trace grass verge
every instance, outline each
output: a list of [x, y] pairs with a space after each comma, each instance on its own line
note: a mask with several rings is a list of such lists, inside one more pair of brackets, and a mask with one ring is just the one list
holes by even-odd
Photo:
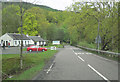
[[[4, 74], [3, 75], [3, 79], [10, 80], [28, 80], [30, 79], [37, 73], [42, 69], [49, 60], [50, 59], [54, 56], [54, 54], [58, 52], [59, 51], [53, 50], [49, 50], [48, 48], [48, 51], [44, 52], [33, 53], [29, 53], [23, 54], [23, 68], [24, 69], [20, 70], [20, 55], [18, 54], [6, 54], [2, 55], [2, 69], [4, 70], [2, 70]], [[14, 77], [12, 78], [8, 78], [8, 76], [9, 76], [11, 75]]]
[[90, 44], [84, 41], [83, 42], [79, 42], [78, 46], [79, 45], [84, 47], [96, 49], [96, 44], [91, 44], [93, 43]]

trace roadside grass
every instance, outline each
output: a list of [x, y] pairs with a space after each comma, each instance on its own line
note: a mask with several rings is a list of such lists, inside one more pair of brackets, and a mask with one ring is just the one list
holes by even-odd
[[[81, 42], [79, 42], [78, 45], [89, 48], [96, 49], [97, 49], [97, 45], [94, 43], [95, 44], [92, 43], [90, 44], [85, 41]], [[109, 50], [107, 51], [114, 52], [118, 53], [118, 49], [113, 49], [112, 51]], [[99, 49], [101, 49], [101, 46], [99, 46]], [[101, 44], [100, 43], [100, 45], [101, 45]]]
[[27, 50], [26, 46], [24, 49], [23, 47], [23, 51], [27, 51]]
[[49, 60], [50, 59], [54, 56], [54, 54], [58, 52], [57, 50], [51, 50], [47, 49], [49, 50], [45, 52], [31, 53], [29, 53], [23, 54], [23, 68], [24, 69], [20, 70], [20, 55], [18, 54], [6, 54], [2, 55], [2, 72], [8, 75], [8, 76], [12, 75], [13, 77], [14, 78], [9, 78], [7, 77], [6, 79], [6, 75], [3, 74], [3, 79], [10, 80], [27, 80], [31, 79], [34, 75], [40, 71]]

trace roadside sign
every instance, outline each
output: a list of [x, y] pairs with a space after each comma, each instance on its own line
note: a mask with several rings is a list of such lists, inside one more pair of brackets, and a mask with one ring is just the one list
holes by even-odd
[[59, 45], [60, 43], [60, 41], [52, 41], [52, 44], [55, 45]]
[[101, 37], [99, 36], [97, 36], [95, 40], [95, 43], [101, 43]]
[[53, 46], [52, 45], [51, 50], [56, 50], [56, 48], [57, 47]]

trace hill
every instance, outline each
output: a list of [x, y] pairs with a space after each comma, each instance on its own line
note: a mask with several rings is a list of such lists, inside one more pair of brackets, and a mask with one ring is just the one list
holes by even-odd
[[[26, 2], [22, 2], [22, 6], [24, 9], [28, 9], [33, 7], [37, 7], [36, 6], [49, 11], [59, 11], [61, 10], [54, 9], [47, 6], [42, 5], [38, 5]], [[20, 5], [20, 2], [3, 2], [2, 5], [3, 9], [4, 8], [9, 5], [12, 4], [16, 5]]]

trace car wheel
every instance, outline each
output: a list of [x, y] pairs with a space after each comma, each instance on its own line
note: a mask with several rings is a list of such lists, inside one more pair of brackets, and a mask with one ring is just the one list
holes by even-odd
[[31, 48], [29, 51], [30, 52], [32, 52]]
[[46, 51], [44, 50], [43, 48], [42, 52]]

